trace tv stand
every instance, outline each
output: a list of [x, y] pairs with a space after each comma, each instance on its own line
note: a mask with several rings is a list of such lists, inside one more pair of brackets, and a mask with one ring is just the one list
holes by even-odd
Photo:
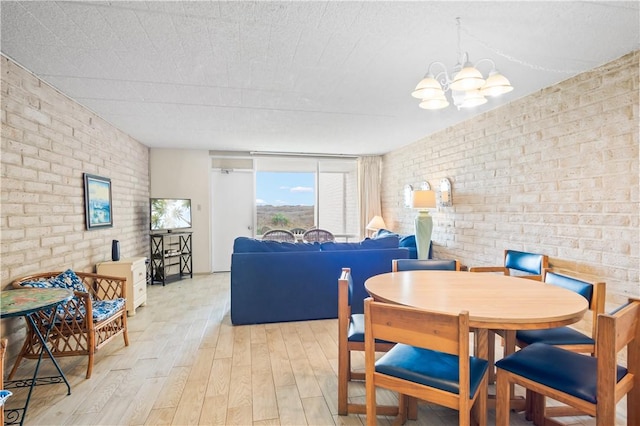
[[192, 232], [170, 232], [150, 235], [151, 243], [151, 284], [160, 283], [164, 286], [167, 283], [181, 279], [185, 277], [193, 278], [192, 267]]

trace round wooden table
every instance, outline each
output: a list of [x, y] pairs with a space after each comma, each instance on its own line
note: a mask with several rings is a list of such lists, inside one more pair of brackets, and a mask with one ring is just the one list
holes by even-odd
[[581, 320], [588, 307], [586, 299], [578, 294], [562, 288], [532, 280], [495, 274], [446, 271], [405, 271], [376, 275], [366, 280], [365, 288], [374, 299], [421, 309], [452, 314], [468, 311], [470, 326], [476, 328], [510, 330], [535, 329], [550, 328], [572, 324]]
[[[504, 330], [505, 355], [515, 352], [515, 338], [516, 330], [553, 328], [572, 324], [581, 320], [589, 307], [585, 298], [575, 292], [552, 285], [533, 280], [489, 273], [479, 273], [448, 271], [427, 271], [420, 270], [387, 273], [374, 276], [365, 281], [365, 288], [375, 300], [398, 304], [426, 310], [451, 314], [458, 314], [463, 311], [469, 311], [469, 326], [475, 329], [475, 338], [474, 354], [480, 358], [489, 359], [488, 330]], [[510, 405], [515, 409], [524, 409], [524, 399], [513, 397]], [[488, 404], [491, 408], [495, 402], [490, 396]]]

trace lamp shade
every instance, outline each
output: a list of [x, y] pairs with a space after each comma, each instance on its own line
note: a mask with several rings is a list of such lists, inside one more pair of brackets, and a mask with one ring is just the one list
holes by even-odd
[[450, 87], [452, 90], [465, 91], [477, 89], [481, 88], [485, 83], [485, 81], [481, 73], [474, 67], [468, 62], [454, 77]]
[[412, 208], [420, 209], [435, 208], [436, 206], [436, 196], [435, 191], [429, 190], [414, 190], [412, 193]]
[[367, 230], [371, 230], [375, 231], [377, 230], [386, 228], [386, 224], [381, 216], [374, 216], [371, 220], [366, 227]]

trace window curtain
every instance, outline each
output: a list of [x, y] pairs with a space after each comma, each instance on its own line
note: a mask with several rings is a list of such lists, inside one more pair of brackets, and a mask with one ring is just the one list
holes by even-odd
[[358, 158], [358, 174], [360, 210], [360, 229], [361, 235], [366, 236], [367, 234], [366, 226], [375, 215], [382, 216], [380, 191], [381, 187], [382, 165], [382, 156], [369, 156]]

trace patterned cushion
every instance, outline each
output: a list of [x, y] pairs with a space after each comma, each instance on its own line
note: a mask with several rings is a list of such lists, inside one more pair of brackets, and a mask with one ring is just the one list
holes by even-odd
[[[93, 322], [99, 322], [109, 317], [120, 309], [125, 305], [125, 299], [121, 298], [111, 300], [107, 300], [93, 301], [92, 304]], [[86, 313], [85, 307], [81, 305], [77, 307], [68, 304], [66, 307], [69, 312], [65, 312], [65, 306], [58, 306], [56, 322], [61, 322], [63, 318], [67, 321], [72, 321], [75, 316], [75, 320], [80, 321], [85, 317]]]
[[21, 288], [22, 287], [39, 288], [52, 288], [53, 286], [50, 281], [49, 281], [44, 278], [42, 278], [36, 281], [28, 281], [20, 283]]
[[111, 316], [125, 305], [125, 299], [121, 298], [111, 300], [106, 300], [96, 301], [92, 303], [93, 313], [93, 318], [94, 322], [98, 322], [103, 320]]
[[35, 281], [29, 281], [19, 284], [23, 287], [40, 288], [68, 288], [74, 290], [74, 291], [87, 292], [87, 290], [79, 277], [75, 274], [73, 270], [69, 269], [51, 279], [41, 278]]
[[87, 292], [87, 290], [79, 277], [75, 274], [73, 270], [69, 269], [60, 274], [56, 277], [50, 280], [51, 285], [54, 287], [71, 289], [75, 291], [83, 292]]

